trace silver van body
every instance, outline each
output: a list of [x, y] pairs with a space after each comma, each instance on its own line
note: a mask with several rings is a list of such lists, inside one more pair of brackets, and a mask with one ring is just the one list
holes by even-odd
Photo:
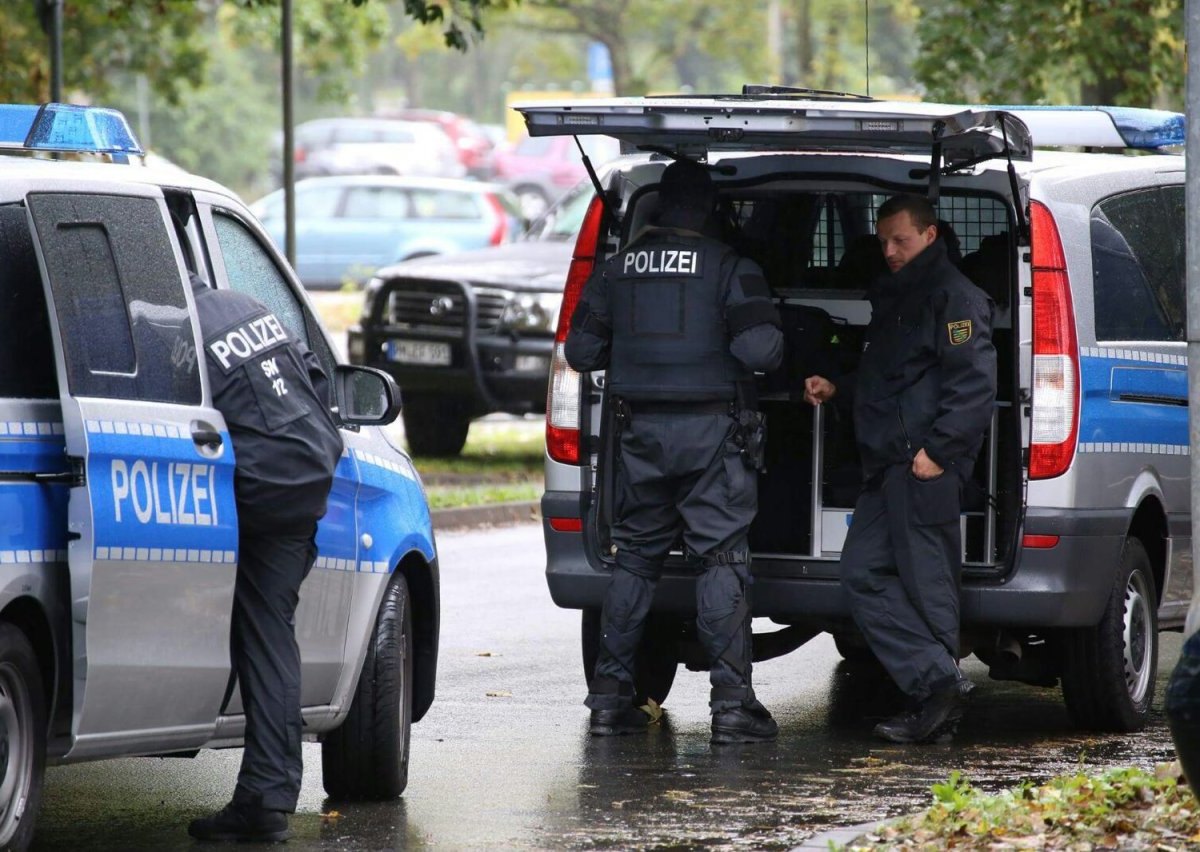
[[[753, 92], [721, 98], [645, 98], [522, 107], [531, 133], [612, 133], [633, 152], [612, 164], [603, 190], [610, 213], [593, 218], [598, 258], [616, 250], [646, 222], [659, 174], [673, 156], [692, 156], [711, 165], [729, 223], [726, 236], [763, 266], [790, 335], [789, 316], [833, 322], [822, 347], [841, 345], [870, 319], [862, 282], [848, 274], [854, 254], [873, 230], [873, 208], [892, 192], [931, 193], [972, 277], [996, 302], [995, 335], [1002, 378], [994, 422], [964, 504], [963, 655], [975, 652], [996, 677], [1049, 686], [1061, 683], [1072, 718], [1083, 728], [1130, 730], [1143, 726], [1152, 696], [1158, 629], [1181, 629], [1190, 599], [1192, 580], [1183, 270], [1183, 157], [1041, 150], [1040, 144], [1130, 148], [1117, 119], [1099, 110], [1051, 111], [893, 103]], [[787, 627], [758, 638], [758, 658], [784, 653], [824, 629], [851, 660], [868, 654], [853, 627], [838, 580], [838, 557], [856, 492], [844, 418], [800, 403], [794, 387], [813, 366], [792, 363], [789, 375], [759, 377], [760, 403], [768, 419], [768, 470], [760, 479], [760, 514], [751, 530], [755, 612]], [[611, 466], [602, 373], [574, 377], [559, 357], [552, 370], [543, 510], [549, 590], [558, 605], [585, 610], [585, 660], [611, 566], [605, 489]], [[678, 660], [693, 662], [693, 573], [675, 558], [659, 584], [646, 658], [660, 661], [645, 685], [665, 696]], [[591, 250], [582, 233], [563, 306], [574, 303], [570, 282], [581, 282]], [[556, 449], [570, 439], [573, 395], [578, 394], [578, 458]], [[786, 208], [796, 215], [758, 232], [759, 212]], [[1140, 139], [1146, 148], [1182, 144], [1182, 132]], [[776, 262], [780, 245], [801, 244], [800, 262]], [[1177, 117], [1134, 110], [1142, 119], [1176, 125]]]

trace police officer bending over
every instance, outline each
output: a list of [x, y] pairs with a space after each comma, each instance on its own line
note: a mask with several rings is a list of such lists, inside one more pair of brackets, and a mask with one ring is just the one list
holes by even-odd
[[590, 733], [601, 736], [645, 731], [650, 717], [633, 703], [635, 655], [665, 558], [682, 531], [684, 546], [703, 568], [697, 583], [697, 630], [711, 662], [712, 742], [753, 742], [773, 739], [779, 729], [767, 709], [756, 699], [751, 685], [750, 566], [747, 532], [757, 508], [755, 442], [762, 439], [760, 415], [737, 402], [739, 383], [753, 382], [753, 371], [775, 369], [783, 355], [780, 321], [759, 267], [704, 232], [715, 214], [716, 189], [706, 167], [684, 159], [665, 168], [659, 188], [658, 223], [592, 272], [573, 317], [564, 350], [569, 364], [579, 372], [607, 369], [607, 386], [618, 415], [619, 444], [613, 536], [617, 559], [603, 605], [601, 647], [586, 703], [591, 710]]
[[191, 821], [188, 834], [203, 840], [279, 841], [287, 838], [288, 813], [294, 812], [302, 779], [300, 676], [300, 657], [293, 623], [301, 584], [314, 563], [316, 524], [323, 515], [343, 443], [330, 411], [327, 380], [314, 354], [265, 306], [249, 296], [229, 290], [213, 290], [193, 274], [192, 281], [214, 404], [226, 420], [236, 458], [235, 491], [239, 528], [239, 548], [230, 649], [245, 711], [245, 748], [232, 802], [215, 815]]
[[[869, 294], [873, 309], [853, 390], [854, 425], [865, 479], [841, 555], [841, 576], [855, 620], [872, 651], [912, 703], [913, 709], [875, 726], [874, 734], [896, 743], [922, 742], [953, 735], [972, 685], [958, 670], [961, 553], [960, 490], [969, 477], [992, 416], [996, 391], [996, 354], [991, 341], [993, 302], [950, 263], [931, 203], [921, 196], [903, 195], [888, 199], [877, 212], [877, 233], [889, 270], [874, 281]], [[806, 378], [806, 399], [814, 405], [832, 399], [838, 388], [825, 377]]]

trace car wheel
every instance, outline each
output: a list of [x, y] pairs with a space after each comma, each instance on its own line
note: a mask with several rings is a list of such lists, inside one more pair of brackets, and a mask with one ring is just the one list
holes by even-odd
[[517, 200], [521, 218], [527, 222], [531, 222], [539, 218], [549, 207], [550, 201], [541, 190], [533, 186], [523, 186], [516, 188], [513, 192]]
[[1095, 627], [1067, 630], [1062, 639], [1062, 689], [1069, 714], [1076, 727], [1097, 731], [1130, 732], [1141, 730], [1146, 724], [1154, 694], [1158, 647], [1157, 602], [1154, 579], [1148, 555], [1141, 541], [1133, 537], [1126, 539], [1112, 590], [1101, 619]]
[[413, 394], [405, 398], [402, 413], [406, 440], [411, 454], [415, 456], [450, 457], [459, 455], [464, 447], [471, 420], [467, 401], [462, 398]]
[[869, 666], [882, 667], [881, 663], [867, 644], [865, 638], [859, 633], [855, 631], [837, 632], [832, 634], [837, 651], [848, 664], [856, 666]]
[[329, 796], [344, 800], [385, 800], [400, 796], [407, 785], [413, 700], [412, 687], [413, 628], [410, 599], [405, 578], [396, 572], [384, 594], [349, 714], [338, 728], [325, 736], [322, 745], [323, 786]]
[[[635, 668], [635, 702], [640, 706], [650, 697], [658, 704], [663, 704], [671, 689], [679, 665], [679, 645], [683, 630], [683, 620], [677, 617], [653, 612], [648, 618], [638, 651]], [[597, 609], [585, 609], [582, 614], [581, 643], [585, 680], [590, 683], [599, 653], [600, 641], [601, 612]]]
[[46, 710], [41, 673], [33, 647], [23, 632], [12, 624], [0, 624], [0, 780], [0, 849], [24, 850], [30, 845], [42, 796], [46, 742]]

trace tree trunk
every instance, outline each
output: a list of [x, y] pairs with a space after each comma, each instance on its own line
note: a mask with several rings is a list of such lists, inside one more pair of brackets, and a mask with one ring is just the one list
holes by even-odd
[[796, 0], [794, 12], [794, 54], [795, 58], [794, 85], [812, 88], [815, 75], [812, 27], [812, 15], [811, 0]]

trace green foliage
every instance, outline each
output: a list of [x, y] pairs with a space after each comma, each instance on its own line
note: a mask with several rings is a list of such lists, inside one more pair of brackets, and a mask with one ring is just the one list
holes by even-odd
[[955, 771], [946, 782], [932, 785], [933, 805], [924, 813], [892, 822], [846, 846], [849, 850], [892, 849], [906, 850], [1023, 848], [1038, 849], [1145, 848], [1184, 848], [1200, 842], [1200, 806], [1189, 787], [1181, 786], [1172, 768], [1164, 766], [1152, 774], [1138, 768], [1113, 769], [1097, 777], [1080, 773], [1055, 778], [1041, 785], [1028, 783], [994, 796], [979, 792]]
[[924, 5], [915, 30], [922, 47], [913, 67], [932, 100], [1005, 103], [1104, 103], [1141, 106], [1164, 105], [1181, 109], [1185, 67], [1183, 59], [1183, 0], [1108, 0], [1104, 3], [1070, 0], [1049, 3], [1038, 0], [1008, 0], [1002, 3], [971, 4], [950, 0], [932, 0]]
[[[168, 102], [177, 102], [184, 88], [202, 83], [207, 65], [206, 35], [211, 23], [210, 3], [165, 1], [131, 3], [126, 0], [67, 0], [64, 6], [62, 34], [64, 92], [82, 92], [94, 102], [106, 102], [131, 72], [145, 74]], [[0, 102], [41, 102], [49, 99], [51, 84], [49, 38], [40, 26], [33, 2], [12, 0], [0, 4], [0, 53], [5, 59], [0, 65]]]

